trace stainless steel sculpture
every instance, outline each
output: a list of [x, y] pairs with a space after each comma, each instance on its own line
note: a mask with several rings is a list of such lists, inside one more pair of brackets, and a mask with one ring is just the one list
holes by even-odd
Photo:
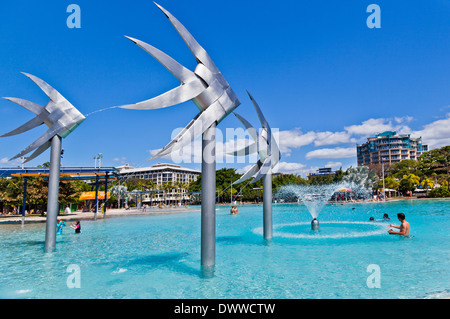
[[2, 135], [4, 137], [16, 135], [32, 129], [45, 123], [49, 128], [46, 132], [26, 148], [10, 160], [16, 159], [35, 150], [24, 162], [27, 162], [35, 158], [51, 146], [51, 149], [48, 194], [47, 215], [45, 249], [48, 251], [55, 249], [56, 237], [56, 225], [59, 208], [58, 200], [59, 190], [60, 163], [61, 151], [61, 140], [68, 135], [79, 125], [84, 121], [85, 117], [67, 100], [56, 90], [44, 81], [37, 77], [27, 73], [23, 73], [39, 86], [44, 93], [50, 98], [49, 102], [44, 107], [33, 102], [18, 98], [4, 97], [9, 100], [36, 114], [34, 118], [9, 133]]
[[279, 161], [281, 156], [277, 142], [275, 140], [269, 125], [256, 101], [253, 98], [250, 93], [247, 92], [254, 106], [262, 126], [262, 130], [259, 134], [254, 127], [244, 118], [238, 114], [234, 112], [235, 116], [240, 120], [255, 142], [244, 148], [231, 153], [236, 156], [248, 155], [257, 152], [259, 156], [259, 160], [238, 180], [232, 184], [236, 184], [244, 181], [254, 176], [252, 183], [254, 183], [263, 177], [263, 235], [265, 239], [271, 239], [273, 235], [272, 218], [272, 170]]
[[181, 36], [197, 60], [197, 66], [193, 72], [183, 66], [165, 53], [146, 43], [131, 37], [127, 37], [155, 58], [163, 65], [181, 82], [180, 86], [154, 98], [134, 104], [119, 107], [123, 108], [141, 110], [149, 110], [167, 107], [187, 101], [192, 100], [199, 109], [200, 113], [171, 141], [160, 151], [152, 159], [167, 155], [189, 144], [202, 134], [202, 206], [201, 265], [206, 266], [213, 266], [215, 262], [215, 169], [216, 165], [215, 142], [216, 126], [241, 103], [221, 73], [208, 54], [198, 43], [182, 24], [170, 13], [162, 7], [155, 3], [166, 16]]

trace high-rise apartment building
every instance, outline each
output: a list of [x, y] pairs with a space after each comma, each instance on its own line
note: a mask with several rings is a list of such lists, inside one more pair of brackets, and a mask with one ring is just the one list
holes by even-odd
[[409, 134], [398, 135], [395, 131], [387, 131], [379, 134], [374, 137], [369, 137], [366, 143], [357, 146], [357, 160], [358, 166], [384, 163], [387, 164], [391, 164], [406, 160], [417, 160], [422, 153], [428, 151], [428, 146], [422, 144], [422, 138], [411, 138]]

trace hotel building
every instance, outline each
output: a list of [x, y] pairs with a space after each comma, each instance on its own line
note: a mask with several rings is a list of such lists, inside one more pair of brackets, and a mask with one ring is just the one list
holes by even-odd
[[308, 173], [307, 175], [307, 179], [309, 180], [317, 176], [331, 175], [333, 176], [337, 173], [334, 171], [332, 171], [332, 168], [318, 168], [320, 169], [316, 170], [316, 173]]
[[119, 171], [119, 176], [123, 179], [136, 178], [150, 180], [156, 185], [155, 189], [162, 189], [163, 184], [170, 184], [174, 187], [165, 194], [154, 194], [152, 199], [150, 198], [150, 194], [146, 194], [143, 198], [143, 203], [147, 203], [151, 202], [156, 203], [161, 202], [174, 203], [189, 200], [189, 195], [187, 194], [186, 186], [191, 182], [196, 180], [201, 173], [201, 171], [182, 167], [174, 164], [158, 163], [150, 167], [140, 168], [135, 168], [127, 164], [115, 168]]
[[357, 160], [358, 166], [366, 165], [379, 164], [383, 163], [387, 164], [391, 164], [406, 160], [417, 160], [422, 153], [428, 151], [428, 146], [422, 144], [422, 138], [411, 138], [409, 134], [399, 135], [394, 131], [387, 131], [379, 134], [374, 137], [369, 137], [366, 143], [357, 146]]

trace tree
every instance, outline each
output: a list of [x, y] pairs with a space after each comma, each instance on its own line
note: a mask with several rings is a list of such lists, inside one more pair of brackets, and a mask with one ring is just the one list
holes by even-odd
[[407, 174], [409, 175], [404, 175], [403, 177], [400, 181], [399, 190], [403, 192], [404, 193], [408, 191], [412, 192], [415, 188], [420, 182], [420, 178], [416, 175], [412, 174]]
[[334, 182], [334, 175], [330, 174], [323, 174], [325, 175], [320, 175], [310, 176], [308, 182], [308, 184], [313, 185], [317, 185], [330, 184]]
[[399, 185], [400, 185], [399, 181], [397, 181], [394, 177], [390, 176], [386, 178], [385, 179], [385, 187], [389, 189], [398, 189]]
[[120, 202], [120, 200], [130, 200], [130, 195], [128, 194], [128, 190], [126, 186], [120, 185], [114, 185], [116, 186], [112, 186], [110, 190], [111, 198], [112, 201], [117, 200], [118, 206], [119, 209], [121, 207]]
[[17, 177], [13, 177], [11, 178], [1, 178], [0, 191], [0, 196], [5, 203], [14, 207], [18, 207], [21, 203], [23, 198], [23, 178]]
[[424, 175], [420, 168], [420, 164], [418, 161], [414, 160], [404, 160], [390, 166], [389, 171], [389, 175], [393, 176], [400, 179], [405, 175], [413, 174], [420, 177]]
[[275, 193], [280, 187], [281, 187], [285, 185], [294, 184], [299, 184], [304, 185], [309, 184], [307, 180], [302, 178], [300, 175], [290, 174], [277, 174], [273, 179], [273, 189]]
[[342, 167], [341, 167], [337, 170], [336, 171], [334, 177], [334, 182], [341, 182], [346, 174], [342, 169]]
[[433, 172], [437, 175], [446, 175], [447, 185], [450, 180], [450, 166], [449, 168], [450, 160], [450, 146], [445, 146], [441, 148], [429, 151], [424, 153], [419, 157], [419, 161], [421, 165], [422, 170], [427, 176], [431, 176]]
[[438, 187], [440, 188], [435, 188], [430, 191], [429, 196], [430, 197], [435, 198], [446, 197], [450, 197], [450, 191], [445, 187]]
[[428, 188], [433, 188], [435, 183], [435, 181], [433, 179], [425, 177], [420, 183], [421, 186], [426, 189], [427, 193], [428, 196]]
[[167, 203], [167, 195], [169, 192], [170, 191], [174, 189], [174, 186], [172, 182], [164, 182], [158, 187], [161, 188], [159, 189], [164, 191], [164, 201], [166, 205]]
[[81, 191], [74, 182], [61, 180], [60, 182], [59, 189], [59, 202], [65, 206], [74, 203], [78, 203], [80, 195], [81, 195]]

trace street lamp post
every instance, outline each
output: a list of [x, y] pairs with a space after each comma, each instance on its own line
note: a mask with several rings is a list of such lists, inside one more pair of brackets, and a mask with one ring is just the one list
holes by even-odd
[[386, 200], [385, 195], [385, 177], [384, 166], [384, 162], [382, 159], [382, 172], [383, 188], [383, 201], [385, 201]]

